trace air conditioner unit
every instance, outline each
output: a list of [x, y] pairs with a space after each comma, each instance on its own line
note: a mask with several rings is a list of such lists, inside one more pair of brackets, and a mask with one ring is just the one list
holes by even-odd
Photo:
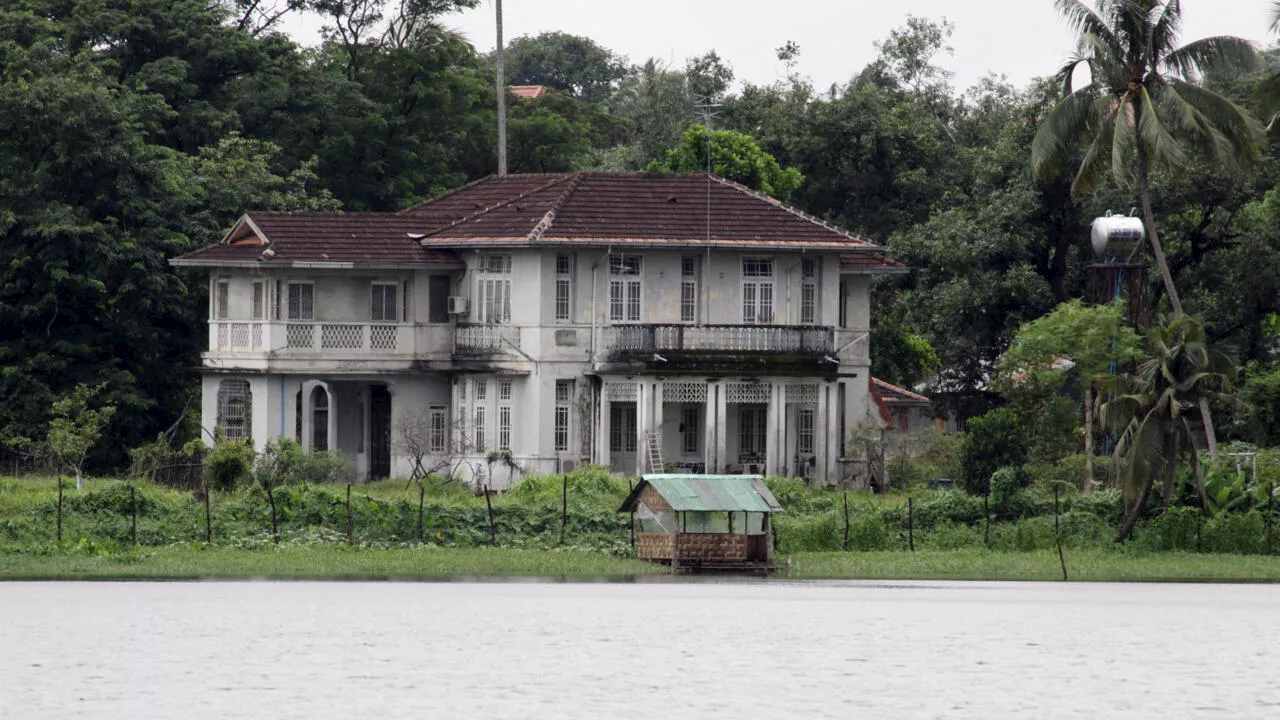
[[451, 315], [465, 315], [469, 314], [469, 298], [460, 296], [449, 296], [447, 303], [447, 312]]
[[573, 460], [560, 458], [559, 461], [558, 473], [569, 473], [574, 471], [577, 465], [577, 463]]

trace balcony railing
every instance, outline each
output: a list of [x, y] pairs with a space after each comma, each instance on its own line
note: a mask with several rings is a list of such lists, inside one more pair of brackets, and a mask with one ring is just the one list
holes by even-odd
[[410, 354], [414, 352], [413, 332], [414, 326], [410, 324], [374, 323], [289, 322], [285, 323], [216, 321], [211, 323], [210, 348], [217, 352], [253, 352], [361, 354]]
[[503, 325], [469, 325], [457, 327], [455, 335], [455, 352], [459, 354], [482, 354], [497, 353], [520, 348], [520, 328]]
[[828, 354], [834, 351], [834, 331], [832, 327], [810, 326], [694, 325], [622, 325], [605, 328], [604, 339], [606, 351], [615, 354], [654, 353], [687, 351], [698, 352], [738, 352]]

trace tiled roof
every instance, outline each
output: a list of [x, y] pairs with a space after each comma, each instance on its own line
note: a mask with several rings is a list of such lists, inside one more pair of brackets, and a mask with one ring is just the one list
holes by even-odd
[[841, 271], [850, 274], [900, 274], [909, 272], [909, 267], [880, 253], [857, 253], [859, 254], [841, 256]]
[[918, 394], [901, 387], [890, 384], [877, 378], [871, 377], [870, 382], [870, 389], [873, 396], [879, 396], [884, 402], [892, 404], [931, 404], [929, 397]]
[[874, 243], [727, 180], [700, 174], [614, 173], [595, 172], [557, 175], [512, 175], [486, 178], [401, 213], [431, 219], [440, 223], [423, 240], [424, 245], [451, 247], [466, 244], [613, 244], [745, 246], [879, 250]]
[[246, 214], [220, 243], [188, 253], [175, 260], [175, 264], [261, 261], [274, 263], [315, 262], [378, 264], [457, 264], [461, 261], [451, 251], [424, 247], [410, 234], [421, 234], [432, 226], [430, 222], [416, 217], [382, 213], [299, 213], [254, 211]]
[[508, 90], [515, 96], [526, 99], [532, 99], [536, 98], [542, 94], [549, 91], [548, 87], [541, 85], [509, 85]]

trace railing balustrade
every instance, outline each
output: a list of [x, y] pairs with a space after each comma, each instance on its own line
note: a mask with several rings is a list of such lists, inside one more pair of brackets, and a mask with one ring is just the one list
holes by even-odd
[[502, 325], [469, 325], [457, 327], [455, 334], [455, 351], [463, 354], [472, 353], [494, 353], [520, 347], [520, 328]]
[[210, 343], [212, 352], [257, 352], [270, 351], [282, 353], [395, 354], [412, 353], [414, 345], [413, 325], [388, 323], [260, 322], [235, 322], [215, 321], [211, 324]]
[[604, 339], [607, 350], [614, 353], [654, 353], [688, 351], [711, 351], [789, 353], [817, 354], [834, 352], [834, 331], [832, 327], [814, 326], [691, 325], [660, 325], [639, 324], [613, 326], [605, 330]]

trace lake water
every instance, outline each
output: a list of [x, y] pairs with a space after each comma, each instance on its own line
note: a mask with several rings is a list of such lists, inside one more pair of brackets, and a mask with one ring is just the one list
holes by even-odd
[[527, 583], [0, 583], [0, 718], [307, 718], [1075, 718], [1280, 718], [1280, 586], [983, 583], [755, 582], [609, 584]]

